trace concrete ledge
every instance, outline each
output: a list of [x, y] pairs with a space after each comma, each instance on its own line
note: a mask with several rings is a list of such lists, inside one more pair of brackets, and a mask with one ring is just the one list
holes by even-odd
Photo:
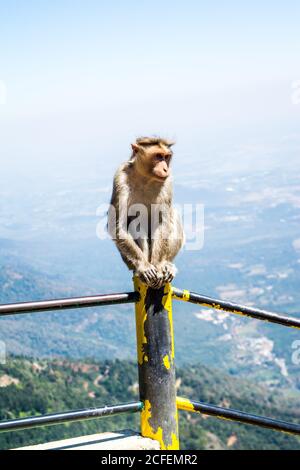
[[139, 434], [129, 430], [123, 430], [125, 431], [113, 432], [109, 432], [84, 436], [41, 444], [18, 448], [14, 450], [159, 450], [160, 446], [159, 442], [148, 438], [142, 438]]

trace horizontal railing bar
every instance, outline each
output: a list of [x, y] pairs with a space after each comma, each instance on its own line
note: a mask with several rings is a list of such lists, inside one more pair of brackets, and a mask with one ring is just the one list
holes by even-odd
[[143, 409], [143, 402], [134, 402], [134, 403], [115, 405], [98, 408], [91, 408], [80, 410], [63, 412], [61, 413], [51, 414], [22, 418], [8, 420], [0, 422], [0, 432], [6, 432], [38, 427], [61, 424], [67, 422], [87, 420], [120, 414], [123, 413], [132, 413], [140, 411]]
[[246, 424], [254, 425], [278, 431], [300, 435], [300, 425], [270, 418], [259, 416], [235, 410], [212, 405], [199, 402], [191, 401], [185, 398], [177, 397], [177, 409], [193, 412], [198, 412], [207, 415], [214, 416], [218, 418], [234, 421]]
[[294, 317], [290, 317], [267, 311], [241, 305], [227, 301], [215, 299], [192, 292], [185, 290], [181, 290], [173, 287], [172, 290], [173, 294], [173, 298], [207, 307], [216, 309], [260, 320], [279, 324], [285, 326], [300, 329], [300, 320]]
[[122, 293], [98, 295], [51, 300], [47, 300], [0, 305], [0, 316], [40, 312], [47, 311], [73, 309], [117, 304], [134, 303], [138, 301], [140, 297], [138, 292], [130, 292], [128, 293]]

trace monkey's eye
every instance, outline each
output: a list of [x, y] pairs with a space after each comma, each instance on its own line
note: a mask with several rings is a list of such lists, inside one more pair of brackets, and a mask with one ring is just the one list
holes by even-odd
[[155, 157], [156, 161], [163, 161], [164, 159], [164, 155], [160, 154], [156, 154]]

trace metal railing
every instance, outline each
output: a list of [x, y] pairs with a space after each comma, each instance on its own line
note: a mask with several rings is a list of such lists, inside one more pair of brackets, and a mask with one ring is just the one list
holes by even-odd
[[185, 398], [177, 397], [175, 380], [174, 341], [172, 313], [172, 299], [194, 303], [203, 306], [295, 328], [300, 328], [300, 319], [216, 299], [173, 287], [169, 284], [157, 290], [149, 288], [138, 279], [134, 278], [134, 292], [81, 297], [0, 305], [0, 316], [21, 314], [129, 303], [135, 303], [137, 343], [137, 353], [139, 376], [140, 401], [132, 403], [70, 411], [24, 418], [12, 419], [0, 422], [0, 432], [92, 419], [124, 413], [141, 412], [141, 432], [142, 436], [158, 440], [162, 449], [179, 449], [178, 422], [178, 410], [195, 412], [237, 422], [259, 426], [279, 431], [300, 435], [300, 424], [287, 422], [208, 404], [191, 401]]

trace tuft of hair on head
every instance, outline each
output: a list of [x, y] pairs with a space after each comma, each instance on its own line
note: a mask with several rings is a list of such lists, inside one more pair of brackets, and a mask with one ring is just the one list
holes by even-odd
[[142, 146], [150, 146], [159, 145], [161, 144], [165, 146], [170, 147], [174, 145], [176, 143], [173, 141], [169, 140], [159, 137], [154, 136], [152, 137], [140, 137], [136, 139], [136, 144]]
[[136, 155], [137, 151], [138, 153], [139, 148], [146, 148], [157, 145], [161, 145], [165, 146], [169, 148], [175, 144], [175, 142], [170, 140], [164, 139], [160, 137], [152, 136], [154, 137], [141, 137], [137, 138], [135, 143], [131, 144], [132, 148], [132, 154], [129, 160], [132, 162], [134, 162]]

